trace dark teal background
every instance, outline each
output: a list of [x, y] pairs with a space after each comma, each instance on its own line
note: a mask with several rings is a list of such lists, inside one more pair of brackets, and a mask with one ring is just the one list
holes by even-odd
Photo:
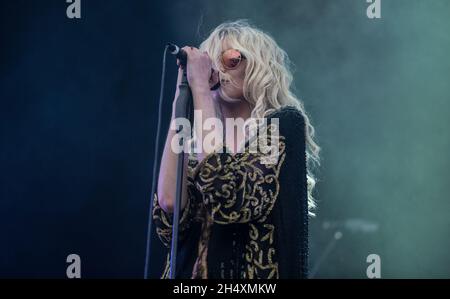
[[[245, 18], [272, 35], [289, 55], [294, 66], [296, 94], [303, 99], [317, 132], [317, 139], [323, 150], [316, 195], [318, 203], [317, 217], [311, 220], [310, 239], [310, 267], [312, 277], [333, 278], [366, 278], [366, 257], [372, 253], [380, 255], [382, 278], [450, 278], [450, 203], [449, 199], [450, 105], [450, 2], [445, 0], [381, 0], [381, 19], [367, 19], [365, 0], [242, 1], [173, 1], [169, 2], [133, 1], [82, 1], [82, 20], [69, 20], [65, 13], [67, 5], [63, 0], [35, 1], [1, 1], [0, 100], [1, 143], [0, 152], [0, 277], [65, 277], [67, 254], [78, 253], [82, 261], [82, 277], [143, 277], [145, 244], [162, 54], [166, 41], [198, 46], [212, 28], [224, 21]], [[166, 129], [175, 83], [175, 63], [168, 57], [165, 118]], [[155, 261], [161, 257], [162, 249], [158, 242], [153, 242]], [[157, 262], [152, 264], [153, 276], [161, 270]]]

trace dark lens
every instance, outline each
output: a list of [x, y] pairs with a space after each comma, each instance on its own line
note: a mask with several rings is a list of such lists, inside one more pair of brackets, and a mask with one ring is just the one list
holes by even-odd
[[228, 67], [234, 68], [235, 67], [239, 64], [240, 61], [240, 58], [231, 58], [230, 60], [229, 58]]

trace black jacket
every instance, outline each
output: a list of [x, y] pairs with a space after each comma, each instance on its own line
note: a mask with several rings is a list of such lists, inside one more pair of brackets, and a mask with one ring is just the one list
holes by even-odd
[[[179, 239], [176, 278], [307, 278], [308, 236], [308, 219], [305, 140], [305, 123], [302, 113], [292, 106], [286, 106], [271, 113], [267, 118], [269, 122], [275, 118], [279, 119], [279, 137], [277, 145], [279, 152], [276, 162], [263, 163], [265, 155], [260, 152], [250, 152], [250, 142], [246, 142], [246, 152], [233, 154], [217, 152], [210, 154], [199, 164], [195, 159], [189, 159], [188, 176], [188, 202], [181, 214], [179, 229]], [[153, 215], [158, 235], [166, 247], [170, 247], [172, 228], [172, 215], [161, 209], [155, 193]], [[162, 278], [168, 278], [169, 260], [168, 255]], [[271, 126], [267, 126], [263, 129], [270, 133], [268, 139], [270, 145]]]

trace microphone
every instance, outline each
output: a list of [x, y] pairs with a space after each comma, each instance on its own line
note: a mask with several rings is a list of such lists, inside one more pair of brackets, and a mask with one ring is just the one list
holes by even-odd
[[183, 67], [185, 67], [187, 62], [187, 54], [184, 50], [180, 48], [176, 45], [172, 43], [167, 43], [168, 49], [173, 56], [174, 54], [176, 58], [179, 59], [180, 63]]
[[[174, 54], [176, 58], [179, 59], [180, 63], [183, 67], [184, 68], [186, 68], [187, 60], [187, 53], [182, 49], [176, 45], [172, 43], [167, 43], [168, 49], [173, 56]], [[212, 86], [210, 88], [211, 91], [216, 90], [221, 86], [220, 81], [217, 77], [217, 82]], [[214, 69], [211, 69], [211, 77], [210, 82], [214, 80], [213, 79]]]

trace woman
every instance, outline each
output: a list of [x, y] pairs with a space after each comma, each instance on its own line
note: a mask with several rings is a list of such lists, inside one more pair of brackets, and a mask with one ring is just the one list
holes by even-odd
[[[262, 151], [250, 152], [250, 141], [225, 131], [226, 141], [214, 149], [188, 155], [184, 176], [185, 181], [181, 203], [179, 230], [179, 249], [175, 278], [307, 278], [308, 224], [308, 214], [313, 215], [312, 210], [315, 206], [312, 194], [315, 182], [310, 166], [319, 162], [319, 148], [313, 139], [314, 131], [302, 104], [290, 90], [292, 76], [288, 67], [289, 61], [286, 54], [269, 35], [241, 20], [220, 24], [198, 48], [184, 47], [188, 55], [187, 76], [193, 97], [194, 109], [202, 111], [202, 120], [217, 116], [225, 123], [225, 118], [250, 120], [264, 118], [269, 120], [278, 119], [279, 126], [277, 139], [270, 139], [270, 146], [277, 146], [277, 162], [269, 163], [263, 161], [265, 156]], [[161, 163], [157, 193], [154, 197], [153, 217], [159, 237], [166, 246], [170, 248], [172, 215], [175, 197], [174, 190], [177, 156], [171, 149], [171, 142], [175, 135], [175, 130], [169, 130]], [[272, 124], [257, 127], [275, 138]], [[200, 124], [196, 128], [197, 136], [205, 136], [210, 132]], [[215, 90], [210, 90], [215, 78], [220, 79], [220, 87]], [[168, 278], [169, 258], [168, 254], [163, 278]], [[175, 99], [177, 98], [182, 71], [180, 66]], [[251, 136], [259, 142], [261, 134]], [[196, 142], [204, 142], [202, 137]]]

